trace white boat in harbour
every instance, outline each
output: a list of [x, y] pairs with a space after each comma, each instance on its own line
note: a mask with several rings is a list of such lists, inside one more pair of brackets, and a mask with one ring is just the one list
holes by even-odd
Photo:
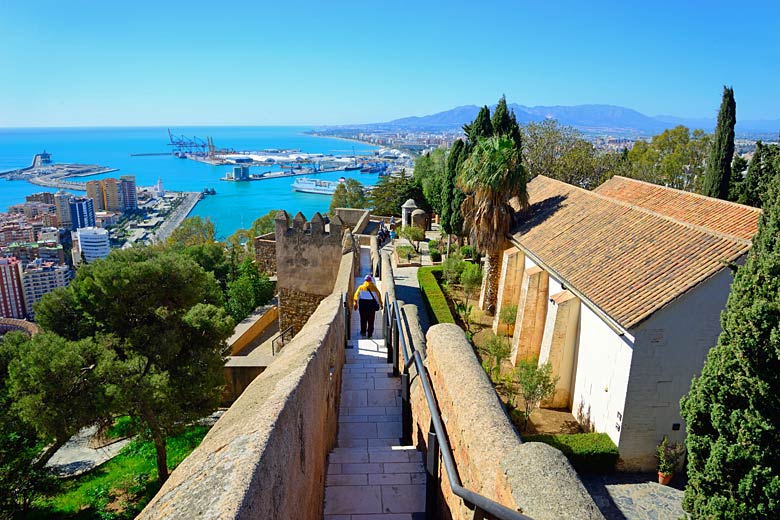
[[294, 181], [291, 186], [293, 191], [305, 193], [328, 195], [333, 195], [338, 185], [344, 181], [340, 179], [339, 181], [329, 181], [313, 179], [305, 177], [301, 177]]

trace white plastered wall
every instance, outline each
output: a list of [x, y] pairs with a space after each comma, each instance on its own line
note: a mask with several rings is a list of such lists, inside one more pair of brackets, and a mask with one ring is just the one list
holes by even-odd
[[656, 467], [655, 448], [665, 434], [671, 441], [684, 441], [685, 425], [681, 417], [679, 403], [681, 397], [688, 393], [693, 376], [701, 372], [707, 353], [716, 343], [721, 330], [720, 315], [725, 307], [733, 277], [730, 269], [724, 267], [721, 271], [655, 313], [647, 320], [632, 330], [636, 337], [636, 346], [632, 362], [626, 401], [622, 440], [619, 446], [622, 468], [651, 470]]

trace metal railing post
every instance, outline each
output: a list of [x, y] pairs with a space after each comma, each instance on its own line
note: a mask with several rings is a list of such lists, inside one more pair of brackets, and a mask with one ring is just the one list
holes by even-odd
[[348, 296], [345, 292], [344, 297], [344, 311], [345, 315], [344, 318], [345, 330], [344, 343], [345, 349], [350, 347], [348, 343], [351, 338], [350, 330], [351, 326], [350, 315], [350, 308], [348, 300]]
[[387, 363], [393, 363], [394, 353], [394, 341], [396, 334], [395, 324], [396, 318], [394, 313], [394, 309], [391, 308], [391, 320], [389, 328], [390, 336], [389, 338], [386, 338], [385, 343], [387, 350], [387, 357], [386, 359]]
[[426, 464], [426, 512], [429, 517], [438, 517], [438, 495], [439, 491], [438, 476], [439, 450], [437, 435], [433, 430], [432, 424], [428, 436]]
[[400, 373], [399, 370], [399, 366], [400, 344], [399, 340], [400, 336], [403, 332], [401, 329], [400, 317], [394, 314], [394, 321], [397, 328], [395, 330], [393, 336], [393, 357], [392, 361], [393, 365], [393, 376], [398, 377]]
[[401, 376], [401, 408], [402, 432], [401, 445], [412, 445], [412, 416], [410, 398], [410, 377], [408, 371], [408, 367], [405, 367], [404, 373]]

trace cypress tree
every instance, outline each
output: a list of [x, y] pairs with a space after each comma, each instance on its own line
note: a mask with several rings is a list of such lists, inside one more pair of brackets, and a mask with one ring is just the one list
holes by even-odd
[[736, 106], [732, 87], [724, 87], [722, 101], [718, 116], [717, 125], [713, 139], [711, 150], [704, 181], [704, 194], [708, 196], [723, 199], [728, 199], [731, 171], [731, 165], [734, 153], [734, 129], [736, 121]]
[[510, 113], [507, 104], [505, 94], [499, 100], [494, 111], [491, 121], [494, 134], [497, 135], [508, 135], [511, 130], [511, 122]]
[[478, 113], [475, 119], [472, 123], [464, 125], [463, 129], [468, 139], [470, 146], [474, 146], [479, 138], [493, 136], [493, 130], [489, 108], [487, 106], [483, 106]]
[[465, 145], [463, 141], [459, 139], [454, 142], [447, 158], [445, 173], [445, 181], [442, 187], [442, 203], [443, 207], [442, 216], [442, 228], [446, 233], [451, 234], [459, 233], [462, 228], [462, 222], [459, 222], [460, 217], [459, 204], [456, 213], [452, 203], [460, 191], [455, 182], [458, 172], [458, 168], [465, 150]]
[[683, 506], [695, 518], [780, 518], [780, 177], [775, 176], [771, 182], [758, 229], [744, 266], [738, 268], [721, 322], [723, 330], [715, 347], [710, 351], [700, 377], [693, 379], [689, 395], [681, 400], [682, 415], [687, 423], [688, 479]]
[[780, 173], [778, 158], [780, 158], [780, 148], [776, 145], [766, 145], [758, 141], [752, 158], [749, 164], [738, 200], [740, 203], [758, 207], [762, 205], [762, 201], [767, 193], [767, 188], [773, 177]]

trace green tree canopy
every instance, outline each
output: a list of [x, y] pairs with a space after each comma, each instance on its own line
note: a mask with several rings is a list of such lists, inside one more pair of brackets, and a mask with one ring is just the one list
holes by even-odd
[[465, 144], [463, 140], [459, 139], [454, 142], [447, 158], [441, 196], [442, 202], [441, 225], [444, 232], [450, 234], [462, 234], [463, 221], [460, 207], [465, 196], [456, 183], [456, 179], [458, 175], [458, 168], [466, 156]]
[[463, 126], [464, 133], [466, 134], [469, 144], [474, 144], [481, 138], [493, 136], [493, 130], [489, 108], [487, 106], [483, 106], [473, 122]]
[[541, 122], [530, 122], [522, 128], [523, 138], [523, 161], [529, 177], [542, 175], [587, 189], [593, 189], [615, 174], [625, 174], [627, 163], [620, 152], [599, 152], [590, 142], [586, 141], [578, 131], [572, 127], [560, 125], [556, 120], [549, 119]]
[[91, 338], [71, 341], [52, 333], [41, 333], [18, 345], [8, 366], [8, 390], [13, 402], [13, 408], [20, 418], [35, 429], [41, 438], [51, 443], [36, 464], [41, 467], [74, 435], [83, 427], [96, 423], [110, 416], [108, 400], [105, 394], [106, 368], [112, 355]]
[[521, 151], [510, 137], [501, 136], [480, 139], [469, 156], [462, 164], [457, 183], [466, 195], [462, 205], [465, 227], [469, 232], [473, 243], [479, 251], [484, 252], [487, 257], [486, 267], [487, 287], [485, 302], [485, 309], [489, 315], [495, 312], [500, 270], [500, 257], [513, 221], [513, 209], [509, 202], [516, 198], [520, 207], [527, 207], [526, 174], [522, 162]]
[[628, 155], [630, 166], [626, 172], [628, 176], [656, 184], [692, 192], [701, 192], [706, 162], [710, 144], [710, 137], [701, 130], [694, 130], [692, 134], [687, 127], [681, 125], [654, 136], [650, 142], [637, 140]]
[[400, 216], [403, 203], [410, 198], [415, 200], [418, 207], [430, 213], [431, 207], [425, 198], [421, 186], [413, 176], [403, 172], [399, 175], [391, 175], [380, 177], [378, 182], [371, 191], [369, 198], [369, 205], [372, 209], [372, 214], [386, 216]]
[[734, 143], [736, 116], [736, 107], [733, 89], [729, 87], [724, 86], [721, 106], [719, 111], [716, 128], [712, 143], [704, 181], [703, 193], [708, 196], [724, 199], [728, 199], [731, 174], [731, 167], [735, 148]]
[[444, 211], [444, 206], [449, 204], [449, 199], [443, 196], [444, 191], [446, 162], [446, 150], [442, 148], [438, 148], [433, 151], [416, 158], [413, 174], [416, 183], [420, 185], [425, 198], [432, 208], [437, 214], [442, 215]]
[[335, 209], [340, 207], [343, 208], [367, 208], [368, 202], [365, 193], [365, 188], [360, 182], [349, 177], [346, 181], [338, 185], [331, 201], [329, 212], [331, 215], [335, 215]]
[[717, 344], [709, 353], [700, 377], [693, 379], [689, 395], [681, 400], [682, 415], [687, 424], [688, 480], [683, 506], [694, 518], [765, 519], [780, 517], [780, 387], [780, 177], [775, 177], [769, 185], [769, 194], [745, 264], [736, 271], [726, 309], [721, 317], [722, 331]]
[[[149, 248], [135, 248], [113, 252], [107, 258], [80, 269], [71, 285], [43, 298], [37, 306], [39, 322], [45, 330], [54, 332], [72, 341], [93, 337], [111, 353], [110, 367], [105, 368], [111, 382], [105, 389], [115, 412], [129, 414], [150, 431], [156, 447], [158, 474], [161, 482], [167, 478], [166, 437], [190, 421], [210, 413], [217, 405], [223, 384], [222, 377], [223, 354], [226, 348], [225, 340], [232, 334], [234, 322], [219, 305], [222, 297], [214, 278], [187, 256]], [[62, 317], [75, 312], [82, 326], [74, 327]], [[73, 306], [71, 310], [60, 309], [63, 301]]]
[[188, 217], [178, 226], [168, 238], [166, 242], [167, 246], [174, 249], [181, 249], [190, 246], [216, 242], [216, 234], [214, 225], [209, 218], [203, 219], [200, 217]]
[[760, 207], [767, 193], [769, 185], [774, 177], [780, 174], [780, 146], [776, 145], [766, 145], [758, 141], [752, 158], [748, 166], [737, 201], [740, 203], [750, 205], [756, 207]]

